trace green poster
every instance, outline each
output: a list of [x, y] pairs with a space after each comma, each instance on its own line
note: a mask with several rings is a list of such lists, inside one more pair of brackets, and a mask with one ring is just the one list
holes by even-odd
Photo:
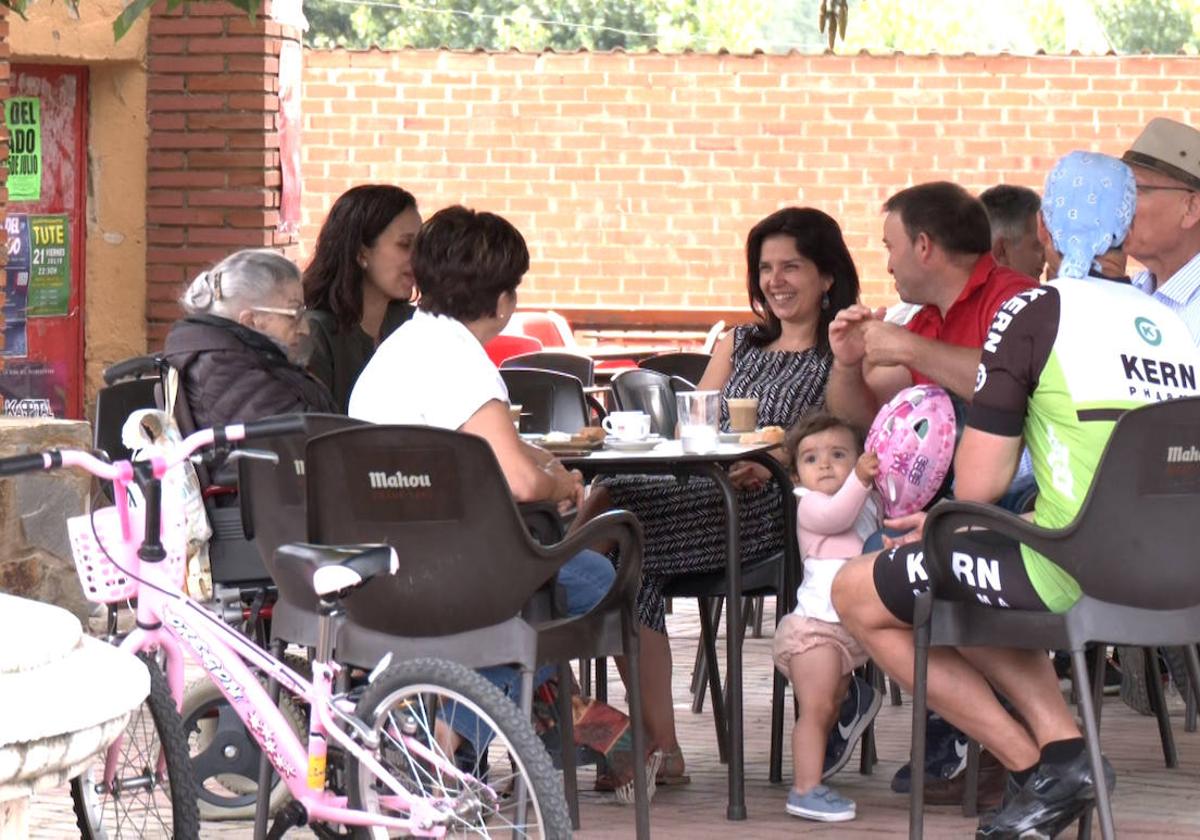
[[9, 146], [7, 188], [9, 202], [35, 202], [41, 200], [42, 162], [42, 140], [40, 99], [36, 97], [14, 97], [5, 102], [5, 116], [9, 134]]
[[28, 216], [30, 251], [30, 274], [27, 295], [26, 318], [63, 316], [68, 315], [71, 283], [68, 216], [62, 215], [49, 216]]

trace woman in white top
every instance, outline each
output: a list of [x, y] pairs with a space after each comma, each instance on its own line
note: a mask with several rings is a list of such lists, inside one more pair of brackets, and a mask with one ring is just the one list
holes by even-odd
[[[427, 425], [475, 434], [489, 442], [516, 501], [550, 501], [566, 507], [582, 503], [582, 480], [579, 471], [568, 471], [552, 455], [520, 440], [510, 419], [507, 388], [482, 346], [502, 331], [516, 307], [516, 289], [529, 265], [528, 251], [520, 233], [501, 216], [452, 206], [434, 215], [423, 225], [413, 246], [412, 267], [422, 293], [414, 316], [383, 341], [355, 383], [349, 402], [349, 416], [376, 423]], [[579, 615], [594, 607], [608, 590], [615, 575], [611, 562], [600, 553], [584, 550], [567, 562], [559, 571], [558, 582], [565, 589], [568, 615]], [[512, 694], [517, 690], [515, 671], [510, 668], [489, 668], [480, 672]], [[543, 668], [538, 681], [551, 673]]]

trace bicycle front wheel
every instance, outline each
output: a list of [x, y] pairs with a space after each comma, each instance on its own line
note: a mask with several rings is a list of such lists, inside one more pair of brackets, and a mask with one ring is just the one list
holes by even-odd
[[[420, 658], [392, 666], [367, 687], [357, 705], [356, 714], [380, 739], [376, 758], [412, 794], [431, 801], [436, 809], [448, 815], [447, 837], [523, 837], [553, 840], [571, 837], [571, 827], [561, 783], [544, 746], [514, 703], [479, 674], [453, 662]], [[351, 756], [347, 756], [347, 789], [351, 807], [391, 816], [406, 816], [389, 789]], [[377, 840], [394, 835], [380, 828], [356, 829], [355, 837]], [[433, 752], [433, 760], [424, 758], [411, 748], [417, 743]]]
[[[162, 671], [150, 656], [138, 654], [150, 673], [150, 695], [132, 712], [117, 755], [112, 785], [104, 785], [105, 753], [70, 784], [75, 813], [82, 840], [108, 840], [153, 837], [195, 840], [199, 835], [199, 818], [196, 787], [189, 762], [188, 747], [179, 715]], [[164, 757], [164, 771], [158, 770], [160, 756]]]

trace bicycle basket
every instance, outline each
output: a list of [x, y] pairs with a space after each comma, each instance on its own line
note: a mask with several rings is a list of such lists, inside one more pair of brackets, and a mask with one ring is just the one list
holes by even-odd
[[[114, 603], [127, 600], [135, 594], [138, 583], [115, 565], [114, 560], [124, 569], [135, 574], [139, 574], [140, 564], [137, 552], [145, 528], [141, 509], [130, 508], [131, 529], [136, 538], [130, 545], [123, 541], [117, 508], [111, 506], [86, 514], [68, 518], [67, 523], [73, 557], [85, 597], [90, 601], [98, 603]], [[186, 526], [182, 512], [163, 510], [162, 539], [166, 553], [165, 570], [170, 580], [182, 588], [186, 571]]]

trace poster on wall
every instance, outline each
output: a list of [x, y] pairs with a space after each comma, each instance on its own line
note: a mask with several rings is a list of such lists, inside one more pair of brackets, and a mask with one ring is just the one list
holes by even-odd
[[65, 364], [61, 362], [36, 360], [18, 361], [5, 360], [0, 371], [0, 397], [3, 401], [3, 414], [8, 416], [31, 417], [66, 417], [66, 403], [69, 373]]
[[68, 216], [62, 215], [32, 216], [28, 217], [30, 237], [30, 272], [26, 311], [26, 318], [49, 317], [60, 317], [69, 314], [71, 283]]
[[28, 217], [24, 214], [11, 214], [6, 217], [5, 224], [7, 239], [7, 260], [5, 268], [5, 280], [3, 309], [4, 329], [4, 343], [1, 355], [5, 358], [24, 358], [28, 353], [26, 310], [30, 270]]
[[8, 173], [6, 182], [9, 202], [36, 202], [41, 200], [42, 190], [42, 142], [41, 103], [39, 97], [11, 97], [5, 104], [5, 117], [9, 135]]

